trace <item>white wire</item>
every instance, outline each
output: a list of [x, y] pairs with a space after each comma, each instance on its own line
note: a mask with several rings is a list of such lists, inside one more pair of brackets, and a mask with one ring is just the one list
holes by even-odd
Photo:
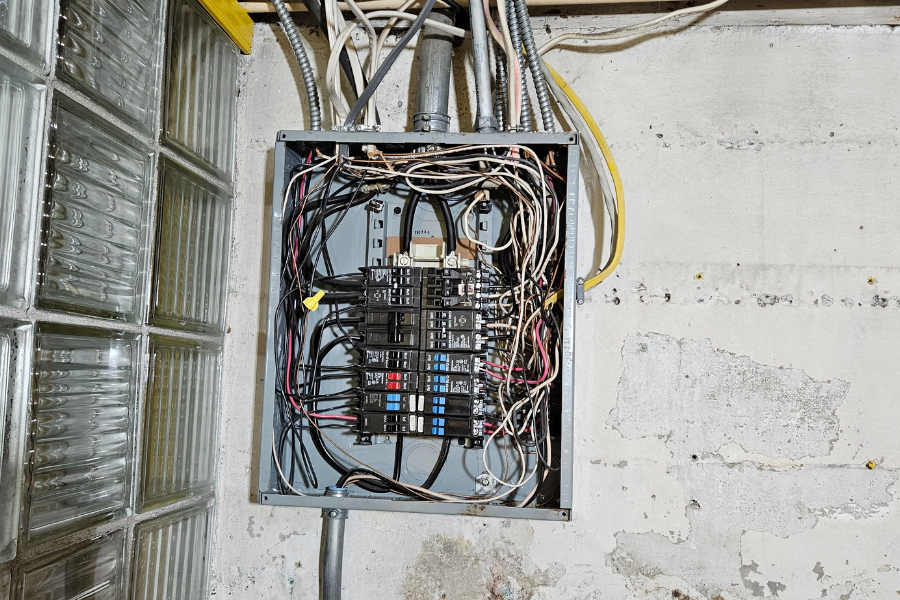
[[665, 23], [682, 16], [703, 13], [713, 10], [725, 4], [728, 0], [716, 0], [707, 4], [680, 9], [668, 14], [646, 22], [626, 26], [602, 32], [590, 34], [586, 33], [566, 33], [551, 39], [539, 48], [538, 54], [542, 55], [559, 45], [569, 40], [577, 39], [581, 40], [598, 41], [631, 37], [654, 30]]
[[291, 179], [286, 187], [282, 206], [282, 216], [284, 215], [290, 192], [296, 180], [302, 176], [331, 162], [336, 160], [337, 156], [333, 156], [320, 163], [315, 164], [294, 175]]
[[[337, 113], [339, 122], [345, 122], [349, 109], [340, 90], [340, 81], [337, 71], [337, 67], [339, 63], [340, 49], [347, 40], [355, 27], [361, 24], [361, 20], [357, 19], [350, 23], [339, 33], [331, 50], [326, 70], [325, 84], [330, 94], [331, 102]], [[380, 18], [394, 17], [402, 20], [414, 21], [418, 16], [391, 10], [370, 12], [367, 16], [369, 20]], [[466, 32], [459, 28], [453, 27], [437, 21], [426, 19], [424, 23], [430, 27], [438, 29], [455, 36], [464, 37]]]
[[281, 467], [276, 450], [275, 445], [275, 434], [273, 428], [272, 439], [272, 449], [273, 457], [277, 471], [279, 475], [284, 483], [291, 491], [300, 496], [305, 496], [305, 494], [295, 489], [287, 479], [284, 474]]

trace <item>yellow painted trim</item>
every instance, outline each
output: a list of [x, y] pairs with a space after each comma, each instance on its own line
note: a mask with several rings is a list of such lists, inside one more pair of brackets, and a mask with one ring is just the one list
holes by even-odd
[[247, 54], [251, 52], [253, 33], [253, 22], [246, 11], [237, 0], [199, 0], [200, 3], [232, 39], [243, 53]]

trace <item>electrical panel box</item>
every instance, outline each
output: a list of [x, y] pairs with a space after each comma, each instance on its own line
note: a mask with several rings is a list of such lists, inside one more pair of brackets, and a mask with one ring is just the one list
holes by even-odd
[[[268, 313], [267, 353], [260, 455], [259, 502], [265, 504], [570, 520], [572, 504], [573, 343], [576, 284], [575, 271], [579, 148], [577, 134], [516, 133], [480, 134], [281, 131], [276, 139]], [[324, 487], [344, 484], [350, 489], [347, 497], [324, 497]]]

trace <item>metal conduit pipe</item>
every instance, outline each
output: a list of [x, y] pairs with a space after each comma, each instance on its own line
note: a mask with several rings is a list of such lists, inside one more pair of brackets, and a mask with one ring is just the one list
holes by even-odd
[[483, 3], [474, 1], [469, 7], [475, 80], [476, 102], [477, 111], [475, 124], [477, 133], [492, 132], [497, 131], [497, 120], [494, 115], [491, 94], [491, 79], [486, 21]]
[[521, 120], [519, 124], [509, 123], [510, 127], [520, 126], [523, 132], [528, 132], [532, 131], [531, 122], [531, 110], [530, 101], [527, 84], [527, 67], [525, 58], [522, 52], [522, 43], [518, 20], [512, 0], [506, 2], [506, 10], [510, 37], [518, 59], [521, 74], [522, 102], [520, 118]]
[[508, 98], [507, 94], [508, 82], [507, 67], [506, 58], [503, 49], [495, 44], [496, 72], [497, 81], [495, 106], [498, 123], [498, 127], [501, 131], [505, 131], [508, 125], [506, 122], [506, 109], [508, 105]]
[[513, 0], [526, 56], [537, 98], [544, 131], [555, 132], [555, 126], [547, 83], [544, 78], [542, 67], [542, 61], [538, 54], [530, 21], [526, 0]]
[[[418, 46], [418, 62], [417, 111], [414, 117], [414, 131], [432, 131], [445, 132], [449, 131], [449, 100], [453, 45], [452, 36], [425, 24], [420, 35]], [[432, 11], [430, 18], [448, 25], [453, 25], [453, 20], [446, 12]]]
[[310, 114], [310, 130], [317, 131], [321, 130], [321, 122], [322, 118], [315, 76], [304, 47], [298, 30], [291, 17], [283, 0], [272, 0], [272, 1], [290, 44], [294, 52], [300, 67], [306, 90]]
[[[342, 583], [342, 563], [345, 525], [348, 514], [347, 509], [327, 508], [322, 510], [324, 523], [322, 541], [321, 590], [321, 600], [340, 600]], [[347, 497], [348, 489], [329, 486], [325, 491], [325, 496], [336, 497]]]

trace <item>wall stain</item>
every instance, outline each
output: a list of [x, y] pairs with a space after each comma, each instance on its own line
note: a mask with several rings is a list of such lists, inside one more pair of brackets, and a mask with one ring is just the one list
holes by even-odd
[[629, 439], [651, 436], [668, 436], [666, 443], [677, 463], [699, 453], [715, 453], [725, 444], [736, 442], [747, 452], [794, 459], [828, 454], [839, 435], [839, 422], [835, 412], [847, 396], [850, 384], [840, 380], [817, 381], [801, 370], [760, 364], [749, 358], [714, 348], [709, 340], [676, 339], [666, 334], [629, 334], [623, 347], [622, 370], [617, 404], [607, 421]]
[[401, 597], [405, 600], [531, 600], [540, 589], [554, 586], [567, 571], [561, 563], [553, 563], [546, 569], [535, 568], [526, 557], [527, 552], [502, 535], [496, 540], [474, 542], [464, 537], [434, 535], [423, 540], [421, 554], [413, 567], [408, 570]]

